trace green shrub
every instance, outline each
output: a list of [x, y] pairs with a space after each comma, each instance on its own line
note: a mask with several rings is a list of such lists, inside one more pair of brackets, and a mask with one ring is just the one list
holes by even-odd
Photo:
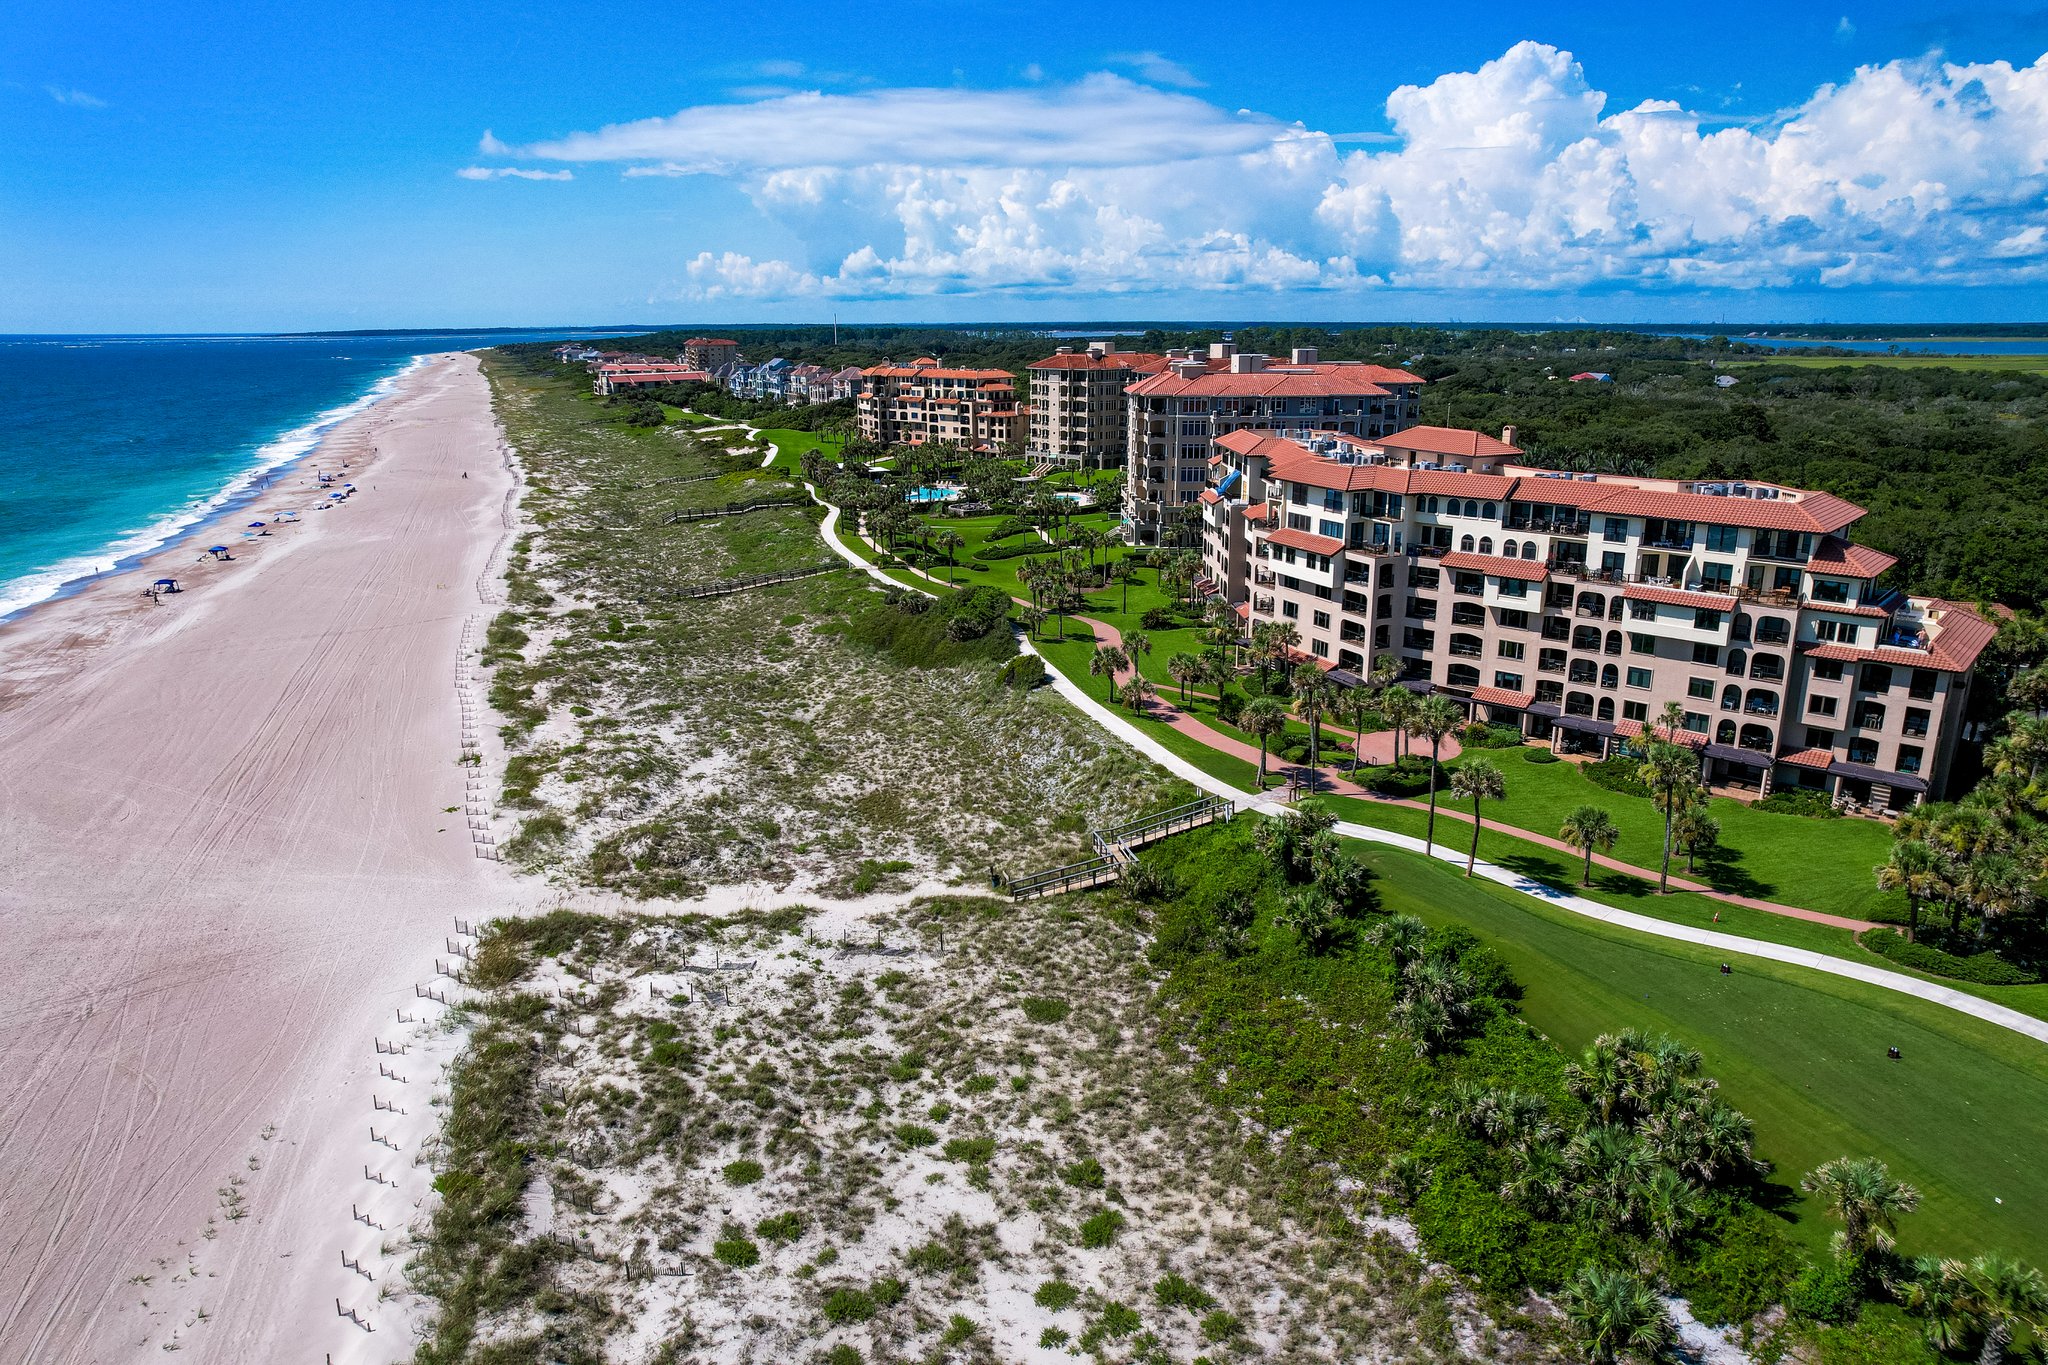
[[999, 680], [1001, 685], [1019, 690], [1029, 690], [1044, 684], [1048, 678], [1046, 667], [1042, 659], [1036, 655], [1020, 655], [1004, 666]]
[[945, 1143], [942, 1152], [947, 1160], [966, 1163], [979, 1163], [991, 1160], [995, 1151], [996, 1143], [992, 1137], [952, 1138]]
[[1146, 610], [1141, 617], [1142, 628], [1149, 632], [1157, 632], [1176, 628], [1179, 623], [1174, 613], [1164, 607], [1155, 607]]
[[1752, 802], [1753, 808], [1773, 813], [1803, 816], [1822, 819], [1841, 819], [1842, 813], [1835, 808], [1832, 796], [1827, 792], [1793, 787], [1774, 791], [1771, 795]]
[[749, 1159], [739, 1159], [725, 1165], [722, 1172], [727, 1183], [734, 1186], [747, 1186], [759, 1182], [765, 1174], [764, 1168], [759, 1162]]
[[991, 1092], [997, 1087], [997, 1081], [994, 1076], [984, 1073], [978, 1073], [967, 1078], [961, 1085], [962, 1093], [968, 1095], [978, 1095]]
[[973, 553], [972, 558], [983, 561], [996, 561], [1023, 556], [1059, 553], [1061, 547], [1035, 539], [1012, 545], [987, 545]]
[[1412, 769], [1405, 758], [1400, 765], [1381, 765], [1361, 770], [1359, 781], [1370, 790], [1379, 795], [1395, 799], [1414, 799], [1426, 796], [1429, 790], [1430, 782], [1427, 759], [1421, 760], [1420, 771]]
[[1523, 755], [1524, 761], [1531, 764], [1553, 764], [1560, 761], [1559, 756], [1552, 750], [1541, 748], [1530, 748]]
[[760, 1257], [758, 1246], [747, 1236], [744, 1228], [736, 1224], [726, 1224], [712, 1247], [714, 1259], [727, 1266], [744, 1269], [758, 1264]]
[[895, 1134], [898, 1140], [906, 1146], [914, 1149], [932, 1146], [938, 1141], [938, 1134], [928, 1127], [915, 1124], [904, 1124], [897, 1128]]
[[1092, 1157], [1084, 1157], [1060, 1170], [1061, 1179], [1070, 1185], [1086, 1189], [1103, 1189], [1105, 1182], [1105, 1173], [1098, 1160]]
[[1234, 725], [1238, 722], [1247, 703], [1243, 695], [1226, 685], [1219, 693], [1216, 703], [1217, 717], [1226, 724]]
[[1056, 1312], [1070, 1307], [1078, 1300], [1080, 1291], [1074, 1285], [1059, 1279], [1046, 1280], [1035, 1292], [1033, 1298], [1039, 1307]]
[[1205, 1315], [1201, 1321], [1200, 1330], [1204, 1339], [1212, 1343], [1220, 1344], [1234, 1340], [1242, 1336], [1245, 1330], [1242, 1320], [1232, 1313], [1219, 1309]]
[[871, 1295], [864, 1289], [848, 1286], [832, 1289], [823, 1302], [822, 1311], [827, 1320], [837, 1325], [849, 1325], [867, 1322], [875, 1316], [877, 1307]]
[[1686, 1256], [1671, 1268], [1672, 1288], [1686, 1298], [1696, 1316], [1709, 1323], [1730, 1324], [1750, 1321], [1777, 1303], [1798, 1270], [1798, 1259], [1768, 1213], [1751, 1205], [1732, 1209], [1726, 1200], [1715, 1200], [1716, 1208], [1690, 1240]]
[[1154, 1284], [1154, 1297], [1164, 1307], [1178, 1307], [1193, 1312], [1206, 1312], [1216, 1306], [1213, 1296], [1188, 1281], [1177, 1273], [1170, 1272]]
[[1084, 1248], [1097, 1249], [1105, 1248], [1114, 1244], [1126, 1221], [1123, 1215], [1117, 1210], [1105, 1208], [1079, 1224], [1080, 1243]]
[[1136, 1311], [1118, 1300], [1106, 1302], [1101, 1312], [1090, 1327], [1089, 1334], [1100, 1339], [1119, 1340], [1137, 1332], [1142, 1325], [1140, 1317]]
[[1044, 1024], [1056, 1024], [1064, 1021], [1071, 1012], [1071, 1006], [1064, 1000], [1042, 997], [1027, 997], [1020, 1002], [1020, 1006], [1027, 1017], [1034, 1022]]
[[1864, 947], [1900, 965], [1942, 977], [1983, 985], [2016, 985], [2036, 983], [2043, 979], [2038, 972], [2029, 971], [1988, 952], [1965, 956], [1955, 955], [1929, 945], [1909, 941], [1894, 930], [1881, 928], [1863, 931], [1858, 937]]
[[956, 1312], [949, 1319], [940, 1339], [943, 1345], [950, 1347], [962, 1346], [979, 1332], [979, 1326], [974, 1321]]
[[794, 1242], [802, 1236], [804, 1225], [803, 1216], [794, 1210], [762, 1219], [756, 1226], [756, 1234], [768, 1240], [780, 1243]]
[[1617, 756], [1581, 766], [1581, 771], [1587, 779], [1608, 790], [1627, 795], [1648, 799], [1652, 797], [1651, 789], [1638, 777], [1640, 760], [1623, 756]]
[[1846, 1322], [1856, 1315], [1862, 1297], [1859, 1277], [1852, 1266], [1839, 1258], [1830, 1257], [1810, 1264], [1791, 1284], [1785, 1296], [1786, 1307], [1795, 1314], [1818, 1322], [1835, 1323]]
[[1524, 737], [1517, 727], [1476, 722], [1465, 727], [1458, 737], [1461, 749], [1469, 750], [1476, 749], [1496, 750], [1517, 747], [1524, 743]]
[[1055, 1349], [1066, 1345], [1070, 1339], [1070, 1335], [1064, 1328], [1049, 1326], [1042, 1330], [1038, 1343], [1041, 1349]]
[[892, 1277], [884, 1277], [874, 1282], [868, 1291], [871, 1297], [879, 1308], [891, 1307], [902, 1301], [907, 1292], [907, 1287], [902, 1280]]

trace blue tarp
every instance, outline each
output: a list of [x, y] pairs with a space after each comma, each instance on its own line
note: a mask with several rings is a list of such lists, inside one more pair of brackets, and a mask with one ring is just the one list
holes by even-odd
[[1240, 471], [1234, 468], [1229, 470], [1216, 486], [1216, 490], [1219, 495], [1226, 495], [1239, 476]]

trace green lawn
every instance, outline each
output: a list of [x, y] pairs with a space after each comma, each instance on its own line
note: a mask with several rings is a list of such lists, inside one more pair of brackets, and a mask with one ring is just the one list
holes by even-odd
[[1800, 368], [1819, 369], [1869, 365], [1903, 369], [1948, 368], [1964, 370], [2033, 373], [2048, 373], [2048, 353], [1965, 356], [1906, 355], [1859, 355], [1855, 357], [1820, 357], [1805, 355], [1764, 360], [1723, 362], [1723, 368], [1747, 367], [1759, 364], [1792, 366]]
[[[2048, 1260], [2048, 1165], [2037, 1159], [2048, 1124], [2048, 1050], [2020, 1035], [1881, 989], [1745, 957], [1724, 977], [1713, 952], [1601, 925], [1396, 849], [1363, 843], [1358, 851], [1384, 875], [1379, 885], [1388, 910], [1469, 925], [1507, 959], [1525, 990], [1524, 1017], [1570, 1051], [1602, 1032], [1631, 1024], [1672, 1034], [1701, 1049], [1728, 1100], [1757, 1122], [1760, 1149], [1789, 1188], [1804, 1171], [1838, 1154], [1877, 1154], [1922, 1190], [1922, 1210], [1901, 1228], [1906, 1249], [1968, 1254], [1998, 1248], [2037, 1262]], [[1787, 1208], [1800, 1240], [1818, 1248], [1832, 1229], [1802, 1201]], [[1902, 1062], [1886, 1059], [1892, 1045], [1902, 1048]]]

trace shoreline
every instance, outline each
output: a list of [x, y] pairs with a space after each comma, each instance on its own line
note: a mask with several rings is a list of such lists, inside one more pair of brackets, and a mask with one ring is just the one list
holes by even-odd
[[[98, 583], [145, 566], [156, 558], [201, 537], [271, 494], [275, 481], [320, 454], [334, 434], [399, 391], [406, 379], [437, 355], [455, 353], [423, 353], [410, 358], [356, 396], [266, 440], [256, 447], [254, 464], [237, 473], [197, 505], [166, 512], [144, 527], [125, 531], [99, 550], [68, 557], [0, 584], [0, 604], [27, 590], [17, 586], [57, 579], [47, 590], [12, 607], [0, 606], [0, 630], [46, 605], [74, 598]], [[262, 452], [284, 445], [297, 446], [301, 441], [309, 444], [265, 459]], [[106, 567], [85, 570], [83, 566], [99, 564], [109, 554]]]
[[[307, 479], [346, 450], [351, 476], [376, 471], [343, 513], [305, 517], [285, 533], [234, 544], [235, 561], [189, 565], [195, 539], [247, 510], [224, 505], [161, 547], [0, 624], [0, 780], [0, 846], [13, 864], [0, 907], [16, 987], [0, 1022], [0, 1185], [9, 1191], [12, 1234], [0, 1242], [0, 1357], [62, 1361], [157, 1360], [168, 1347], [211, 1359], [384, 1359], [417, 1306], [378, 1298], [397, 1271], [404, 1230], [430, 1198], [431, 1169], [420, 1159], [449, 1035], [439, 1006], [419, 997], [455, 918], [475, 922], [518, 907], [519, 892], [501, 865], [476, 855], [464, 817], [462, 658], [491, 609], [484, 592], [513, 479], [475, 357], [453, 352], [428, 359], [272, 475]], [[137, 575], [174, 569], [189, 587], [155, 606], [136, 587]], [[374, 1337], [336, 1314], [337, 1299], [375, 1319]], [[411, 1051], [399, 1067], [384, 1066], [384, 1043]]]

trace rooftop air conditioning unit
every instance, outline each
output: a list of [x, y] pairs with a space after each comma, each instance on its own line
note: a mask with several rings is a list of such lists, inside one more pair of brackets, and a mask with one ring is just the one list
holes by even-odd
[[1453, 463], [1448, 466], [1449, 471], [1461, 473], [1468, 472], [1468, 466], [1461, 463]]
[[1596, 482], [1598, 478], [1597, 474], [1589, 473], [1584, 473], [1577, 476], [1579, 481], [1590, 482]]

